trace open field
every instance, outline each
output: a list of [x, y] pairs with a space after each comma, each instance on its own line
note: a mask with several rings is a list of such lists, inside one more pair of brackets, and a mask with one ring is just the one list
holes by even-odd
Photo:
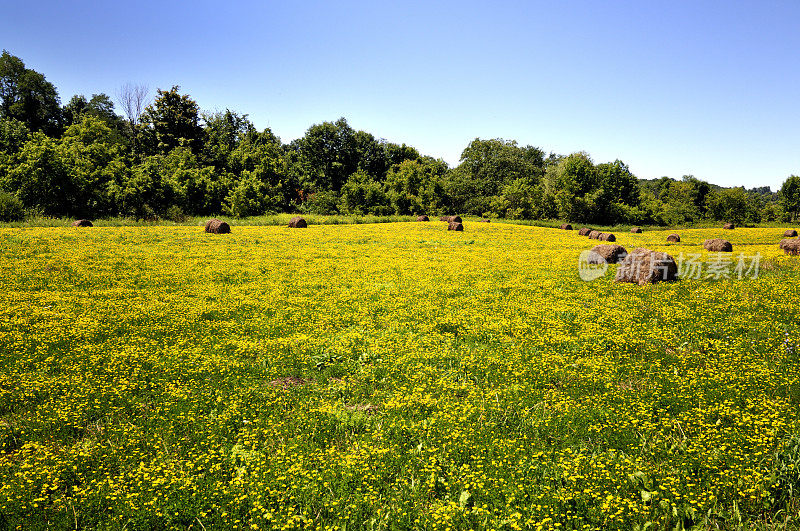
[[348, 529], [606, 529], [741, 528], [781, 528], [800, 511], [800, 339], [798, 335], [800, 258], [784, 256], [777, 246], [784, 229], [683, 229], [681, 244], [664, 244], [668, 231], [617, 233], [619, 245], [697, 254], [708, 269], [718, 260], [699, 245], [705, 238], [726, 237], [734, 243], [732, 273], [740, 253], [761, 255], [759, 277], [702, 278], [644, 287], [613, 283], [613, 272], [590, 283], [578, 279], [577, 255], [597, 243], [569, 231], [505, 224], [465, 223], [465, 233], [446, 232], [443, 222], [313, 226], [301, 231], [278, 227], [235, 227], [231, 235], [209, 235], [197, 227], [4, 228], [0, 239], [0, 528], [217, 529], [319, 528]]

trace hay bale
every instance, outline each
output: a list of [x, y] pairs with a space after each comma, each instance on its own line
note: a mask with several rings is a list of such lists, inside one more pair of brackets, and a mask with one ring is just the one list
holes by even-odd
[[442, 216], [438, 219], [441, 221], [449, 221], [450, 216]]
[[231, 232], [229, 224], [221, 220], [214, 218], [208, 220], [205, 224], [205, 233], [226, 234]]
[[303, 217], [298, 216], [292, 217], [288, 225], [289, 228], [307, 228], [307, 224]]
[[703, 246], [706, 250], [714, 252], [733, 252], [732, 244], [728, 241], [723, 239], [710, 239], [703, 242]]
[[429, 217], [426, 215], [421, 215], [417, 217], [416, 221], [419, 222], [425, 222], [429, 221]]
[[733, 230], [735, 229], [735, 225], [732, 223], [725, 223], [723, 227], [723, 229], [728, 230]]
[[591, 239], [599, 239], [599, 237], [601, 234], [599, 231], [593, 230], [589, 232], [590, 233], [586, 236]]
[[606, 233], [602, 233], [596, 238], [602, 241], [608, 241], [612, 242], [616, 241], [616, 238], [614, 234]]
[[648, 284], [652, 284], [663, 281], [676, 281], [678, 269], [674, 258], [665, 253], [643, 248], [636, 248], [623, 260], [617, 270], [615, 281], [635, 283], [641, 286]]
[[560, 227], [561, 230], [573, 230], [572, 226], [569, 224], [562, 224]]
[[588, 259], [588, 263], [593, 264], [610, 263], [615, 264], [624, 260], [628, 253], [624, 247], [615, 244], [611, 245], [605, 244], [601, 244], [592, 248]]
[[673, 243], [677, 243], [681, 241], [680, 235], [672, 233], [674, 234], [670, 234], [667, 238], [667, 242]]
[[86, 219], [80, 219], [71, 223], [72, 228], [73, 227], [93, 227], [93, 224], [90, 220]]
[[451, 221], [448, 225], [448, 231], [463, 231], [463, 225], [461, 222], [457, 222]]
[[462, 223], [462, 219], [457, 215], [453, 215], [455, 216], [450, 216], [448, 221], [452, 223]]
[[484, 223], [490, 223], [490, 220], [488, 219], [482, 219], [480, 220], [479, 221], [479, 222]]
[[579, 236], [588, 236], [592, 229], [587, 227], [584, 227], [580, 229], [578, 233]]
[[784, 233], [784, 237], [790, 238], [792, 237], [796, 237], [798, 236], [798, 232], [794, 229], [787, 229]]
[[[793, 239], [789, 240], [784, 240], [780, 243], [784, 244], [781, 248], [784, 250], [785, 254], [792, 255], [797, 256], [795, 255], [800, 255], [800, 239]], [[782, 242], [786, 242], [785, 244]]]
[[630, 229], [631, 234], [632, 233], [636, 233], [637, 234], [642, 233], [642, 229], [638, 227], [634, 227]]

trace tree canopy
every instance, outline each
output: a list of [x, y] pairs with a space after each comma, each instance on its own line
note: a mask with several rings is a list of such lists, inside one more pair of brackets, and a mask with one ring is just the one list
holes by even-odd
[[158, 91], [150, 104], [147, 87], [126, 83], [117, 94], [125, 118], [118, 115], [112, 100], [107, 94], [75, 95], [62, 108], [56, 86], [5, 50], [0, 57], [0, 192], [9, 211], [89, 217], [122, 215], [143, 218], [225, 214], [240, 217], [276, 212], [416, 215], [450, 213], [514, 219], [560, 219], [577, 223], [608, 224], [620, 223], [680, 225], [711, 219], [751, 224], [762, 220], [800, 220], [800, 176], [789, 175], [778, 194], [767, 188], [720, 188], [693, 176], [639, 180], [623, 160], [597, 163], [585, 151], [562, 155], [501, 138], [471, 140], [454, 168], [404, 143], [389, 142], [366, 131], [355, 129], [344, 118], [312, 124], [301, 137], [284, 144], [269, 128], [259, 131], [246, 115], [232, 110], [202, 112], [198, 103], [177, 86]]

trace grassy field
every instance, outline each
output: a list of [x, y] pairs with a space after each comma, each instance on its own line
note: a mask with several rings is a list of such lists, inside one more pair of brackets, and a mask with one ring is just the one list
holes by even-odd
[[[231, 235], [208, 235], [197, 227], [0, 228], [0, 529], [304, 529], [773, 529], [794, 528], [800, 507], [800, 340], [797, 336], [800, 258], [785, 256], [776, 248], [784, 229], [684, 229], [680, 245], [664, 244], [668, 231], [618, 234], [618, 244], [696, 256], [706, 271], [719, 271], [719, 257], [698, 245], [707, 237], [725, 236], [735, 244], [729, 279], [717, 274], [646, 287], [613, 283], [613, 270], [591, 283], [578, 279], [577, 255], [595, 243], [570, 231], [496, 223], [465, 223], [465, 233], [448, 232], [438, 222], [311, 226], [303, 231], [274, 226], [236, 226]], [[759, 272], [735, 270], [740, 253], [760, 255]]]

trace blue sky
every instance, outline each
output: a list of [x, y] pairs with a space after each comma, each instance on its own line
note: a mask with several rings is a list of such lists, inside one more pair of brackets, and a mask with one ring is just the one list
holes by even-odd
[[258, 128], [269, 127], [285, 141], [301, 136], [311, 124], [344, 116], [352, 126], [388, 140], [413, 145], [422, 152], [456, 164], [463, 149], [473, 138], [506, 138], [561, 154], [585, 150], [599, 163], [621, 158], [639, 178], [692, 175], [723, 186], [779, 186], [789, 174], [800, 174], [800, 1], [632, 1], [367, 2], [345, 0], [340, 2], [128, 2], [19, 2], [4, 7], [0, 27], [0, 45], [54, 82], [64, 103], [74, 94], [115, 93], [124, 82], [147, 84], [152, 90], [178, 85], [206, 110], [232, 110], [248, 114]]

